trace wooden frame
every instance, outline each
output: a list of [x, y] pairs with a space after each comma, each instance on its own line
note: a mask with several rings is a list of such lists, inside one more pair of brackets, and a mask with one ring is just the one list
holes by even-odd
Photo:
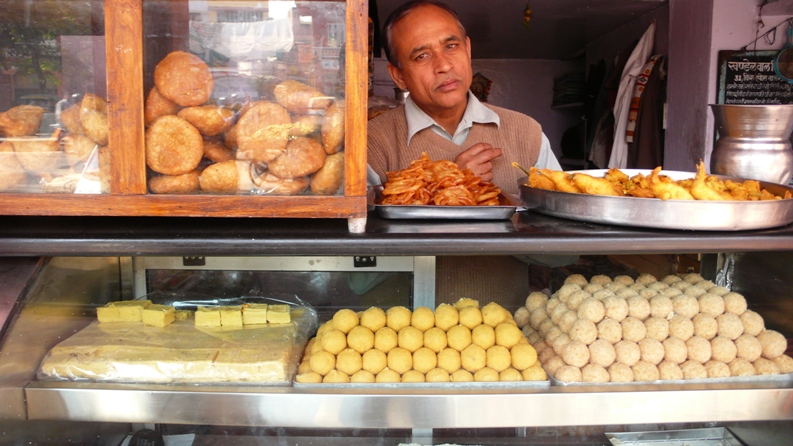
[[143, 114], [143, 0], [105, 0], [105, 23], [108, 119], [110, 128], [109, 146], [113, 148], [111, 163], [111, 193], [92, 195], [58, 194], [0, 194], [0, 215], [83, 216], [149, 216], [315, 218], [348, 218], [351, 232], [363, 232], [367, 210], [366, 197], [366, 135], [368, 2], [361, 0], [346, 0], [346, 67], [345, 172], [343, 196], [277, 196], [255, 195], [156, 195], [147, 193]]

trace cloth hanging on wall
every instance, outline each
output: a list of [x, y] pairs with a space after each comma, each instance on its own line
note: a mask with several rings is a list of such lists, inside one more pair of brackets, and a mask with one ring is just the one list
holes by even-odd
[[615, 125], [614, 134], [615, 135], [609, 160], [608, 167], [626, 168], [628, 155], [627, 143], [624, 137], [626, 131], [629, 111], [635, 83], [645, 63], [649, 59], [654, 43], [654, 36], [656, 25], [654, 20], [639, 41], [627, 62], [621, 76], [620, 85], [614, 110]]
[[626, 130], [625, 138], [627, 143], [634, 142], [634, 133], [642, 95], [645, 90], [647, 83], [655, 65], [661, 55], [654, 55], [645, 64], [635, 82], [633, 96], [631, 101]]
[[659, 56], [648, 78], [637, 113], [634, 141], [628, 144], [628, 168], [645, 169], [652, 169], [663, 164], [663, 154], [665, 135], [663, 126], [664, 114], [664, 105], [666, 101], [666, 56]]

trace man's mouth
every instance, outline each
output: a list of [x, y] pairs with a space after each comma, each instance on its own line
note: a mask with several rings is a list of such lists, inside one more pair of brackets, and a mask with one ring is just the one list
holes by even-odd
[[437, 88], [438, 91], [442, 92], [446, 92], [455, 90], [458, 86], [460, 82], [459, 81], [454, 79], [450, 79], [441, 83]]

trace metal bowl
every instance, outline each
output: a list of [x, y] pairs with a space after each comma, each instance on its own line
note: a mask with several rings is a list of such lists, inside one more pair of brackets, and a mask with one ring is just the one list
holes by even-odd
[[[762, 201], [741, 201], [663, 200], [651, 198], [619, 197], [569, 193], [532, 188], [528, 186], [528, 177], [523, 177], [518, 180], [521, 198], [528, 210], [552, 216], [588, 222], [641, 227], [684, 230], [729, 231], [760, 229], [782, 226], [793, 223], [793, 199]], [[785, 191], [793, 191], [792, 187], [760, 181], [761, 187], [777, 195], [784, 195]], [[694, 172], [660, 171], [675, 180], [693, 178]], [[602, 178], [608, 170], [584, 170], [575, 171]], [[649, 175], [651, 170], [621, 169], [627, 175], [631, 177], [639, 173]], [[721, 179], [745, 180], [736, 178], [715, 175]]]

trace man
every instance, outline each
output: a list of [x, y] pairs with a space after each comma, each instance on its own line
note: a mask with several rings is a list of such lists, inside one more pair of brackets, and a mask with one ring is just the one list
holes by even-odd
[[[410, 91], [405, 104], [371, 119], [368, 125], [368, 161], [375, 174], [374, 183], [386, 182], [386, 172], [406, 168], [425, 151], [432, 160], [453, 160], [462, 168], [468, 168], [485, 181], [491, 181], [508, 193], [518, 193], [517, 179], [525, 174], [511, 165], [514, 160], [524, 167], [534, 166], [561, 169], [539, 124], [528, 116], [498, 107], [482, 105], [469, 90], [472, 81], [471, 50], [470, 40], [456, 14], [447, 4], [429, 0], [408, 2], [396, 9], [385, 22], [383, 33], [389, 73], [398, 87]], [[462, 297], [498, 302], [511, 308], [522, 304], [529, 292], [528, 265], [510, 256], [444, 256], [436, 258], [436, 302], [452, 302]]]
[[396, 9], [388, 18], [384, 26], [385, 48], [390, 76], [398, 87], [409, 92], [405, 105], [381, 114], [369, 122], [368, 154], [369, 164], [382, 182], [386, 181], [386, 172], [406, 168], [425, 151], [432, 160], [446, 159], [455, 161], [461, 168], [468, 168], [485, 181], [492, 181], [506, 192], [518, 193], [517, 179], [525, 174], [511, 165], [514, 160], [525, 167], [534, 166], [561, 169], [539, 124], [533, 119], [520, 113], [493, 106], [484, 106], [469, 90], [472, 80], [470, 40], [456, 14], [448, 5], [430, 0], [419, 0], [407, 3]]

